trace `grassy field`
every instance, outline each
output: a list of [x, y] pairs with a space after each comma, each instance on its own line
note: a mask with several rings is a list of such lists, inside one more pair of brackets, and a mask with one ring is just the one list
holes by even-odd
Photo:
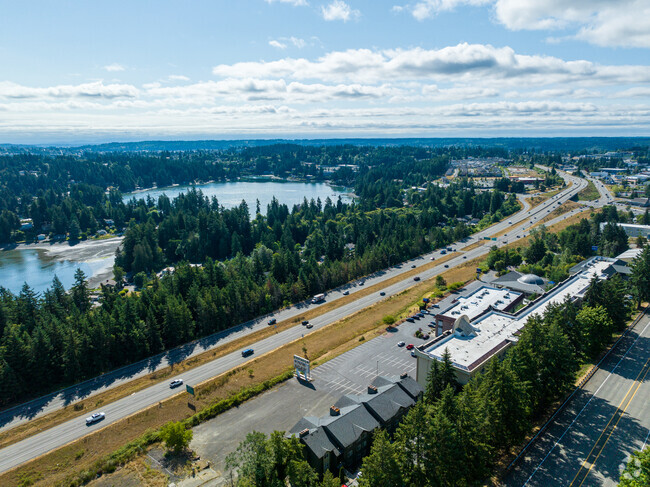
[[587, 187], [582, 190], [578, 193], [578, 200], [583, 201], [590, 201], [597, 200], [600, 196], [600, 194], [595, 186], [592, 181], [588, 181]]

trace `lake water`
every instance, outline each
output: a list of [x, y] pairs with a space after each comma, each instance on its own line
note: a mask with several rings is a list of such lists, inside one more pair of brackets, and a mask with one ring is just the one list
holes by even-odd
[[[117, 242], [103, 241], [88, 241], [73, 247], [55, 246], [48, 251], [42, 249], [28, 248], [0, 251], [0, 285], [15, 293], [19, 293], [25, 281], [37, 292], [42, 292], [51, 286], [52, 279], [57, 276], [67, 290], [74, 282], [74, 274], [77, 268], [81, 268], [88, 278], [104, 279], [112, 267]], [[238, 206], [244, 198], [252, 214], [255, 212], [256, 200], [259, 199], [262, 213], [266, 213], [266, 208], [274, 196], [282, 203], [291, 207], [302, 202], [304, 197], [308, 200], [320, 198], [323, 203], [328, 196], [335, 204], [340, 194], [343, 202], [351, 202], [351, 198], [343, 193], [344, 188], [335, 188], [323, 183], [277, 182], [263, 181], [265, 182], [220, 182], [194, 186], [209, 197], [215, 196], [221, 205], [227, 208]], [[172, 198], [193, 186], [177, 186], [175, 187], [149, 190], [125, 195], [123, 199], [151, 197], [155, 199], [163, 193]]]
[[165, 194], [171, 199], [191, 188], [200, 189], [205, 196], [218, 198], [219, 204], [228, 209], [240, 205], [242, 200], [246, 200], [250, 213], [254, 217], [257, 199], [260, 203], [261, 214], [265, 214], [267, 205], [271, 203], [273, 196], [281, 203], [288, 205], [290, 211], [293, 205], [302, 203], [304, 198], [308, 200], [320, 198], [323, 205], [328, 196], [335, 205], [340, 195], [343, 202], [349, 203], [353, 200], [344, 192], [345, 188], [335, 188], [323, 183], [315, 183], [266, 181], [254, 182], [238, 181], [236, 182], [217, 182], [192, 186], [178, 186], [166, 188], [148, 190], [124, 195], [124, 202], [132, 198], [143, 199], [149, 196], [156, 200], [160, 195]]
[[49, 255], [47, 251], [40, 249], [15, 249], [6, 251], [0, 252], [0, 285], [8, 289], [15, 294], [19, 293], [24, 283], [27, 282], [35, 292], [42, 292], [51, 286], [52, 280], [56, 274], [66, 289], [70, 288], [74, 282], [74, 275], [77, 268], [81, 268], [87, 276], [91, 276], [94, 271], [92, 263], [61, 260]]

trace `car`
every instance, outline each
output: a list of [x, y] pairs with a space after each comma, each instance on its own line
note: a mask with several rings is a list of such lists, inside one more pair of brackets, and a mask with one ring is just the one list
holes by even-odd
[[306, 328], [311, 329], [313, 326], [313, 324], [309, 323], [306, 325], [305, 324]]
[[427, 325], [427, 326], [431, 328], [435, 328], [436, 326], [436, 324], [432, 322]]
[[414, 347], [414, 345], [412, 344], [408, 344], [406, 347], [407, 350], [412, 350]]
[[169, 385], [169, 387], [173, 389], [174, 388], [181, 386], [183, 383], [183, 379], [176, 379], [172, 381], [171, 381]]
[[308, 320], [304, 320], [300, 323], [304, 326], [308, 325], [309, 323], [309, 321]]
[[416, 265], [414, 264], [410, 266], [412, 267], [410, 268], [416, 268]]
[[430, 260], [434, 261], [432, 260], [435, 260], [435, 258], [436, 257], [432, 256], [431, 255]]
[[424, 314], [420, 312], [415, 315], [416, 316], [419, 318], [424, 318]]
[[516, 238], [520, 238], [520, 235], [517, 235]]
[[462, 258], [465, 259], [466, 259], [466, 257], [464, 254]]
[[397, 343], [398, 348], [399, 347], [401, 347], [405, 346], [405, 342], [403, 341], [401, 341]]
[[414, 315], [412, 315], [411, 318], [415, 319], [413, 320], [418, 320], [421, 318], [416, 314]]
[[416, 322], [415, 321], [414, 318], [410, 317], [407, 317], [405, 321], [412, 323]]
[[446, 268], [449, 268], [449, 265], [448, 264], [444, 264], [445, 269]]
[[349, 295], [350, 294], [349, 290], [344, 290], [342, 294], [345, 296]]
[[255, 351], [251, 348], [247, 349], [246, 349], [241, 352], [242, 357], [247, 357], [253, 354], [254, 352]]
[[359, 284], [359, 286], [363, 286], [365, 283], [365, 281], [360, 281]]
[[268, 321], [268, 325], [275, 325], [277, 322], [278, 321], [274, 318], [273, 318]]
[[381, 291], [380, 294], [380, 296], [385, 296], [386, 293], [383, 291]]
[[95, 413], [90, 416], [90, 417], [86, 418], [86, 423], [87, 425], [91, 425], [97, 422], [101, 421], [105, 419], [105, 413], [103, 412], [98, 412], [100, 413]]
[[504, 236], [507, 236], [507, 233], [505, 233]]
[[512, 221], [508, 221], [508, 224], [512, 224]]
[[411, 357], [416, 357], [416, 354], [414, 350], [411, 350]]
[[416, 276], [412, 279], [414, 279], [414, 281], [420, 281], [421, 278], [418, 276]]
[[438, 308], [441, 307], [437, 304], [434, 304], [433, 303], [432, 308]]

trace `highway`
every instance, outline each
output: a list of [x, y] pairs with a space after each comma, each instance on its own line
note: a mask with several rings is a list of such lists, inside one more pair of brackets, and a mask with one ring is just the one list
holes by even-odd
[[[103, 406], [100, 410], [86, 411], [74, 419], [0, 450], [0, 471], [5, 471], [47, 452], [66, 444], [179, 393], [179, 389], [170, 390], [166, 382], [154, 385], [132, 395]], [[519, 236], [524, 237], [529, 229], [561, 203], [565, 202], [588, 184], [582, 179], [561, 173], [565, 180], [573, 182], [572, 186], [531, 210], [526, 202], [521, 211], [507, 219], [460, 242], [450, 245], [457, 250], [455, 256], [445, 263], [423, 271], [418, 275], [423, 279], [429, 279], [467, 261], [486, 254], [493, 245], [501, 246], [513, 241]], [[259, 355], [277, 348], [306, 334], [339, 320], [371, 305], [383, 298], [376, 292], [339, 307], [310, 321], [315, 327], [310, 331], [299, 325], [282, 331], [255, 344], [253, 357], [243, 358], [238, 351], [169, 379], [182, 378], [186, 384], [197, 384], [245, 363]], [[411, 270], [411, 264], [420, 267], [430, 263], [431, 256], [437, 259], [442, 255], [439, 250], [377, 273], [365, 279], [366, 286], [376, 284]], [[267, 326], [265, 317], [258, 320], [254, 325], [240, 326], [237, 332], [223, 335], [223, 338], [213, 339], [210, 347], [222, 345], [258, 328]], [[408, 277], [383, 289], [388, 297], [414, 285], [413, 277]], [[295, 317], [316, 305], [288, 308], [274, 315], [279, 321]], [[508, 234], [463, 253], [461, 249], [492, 235], [497, 234], [508, 229]], [[106, 420], [86, 428], [84, 418], [98, 411], [106, 412]], [[360, 288], [355, 285], [349, 285], [344, 288], [327, 293], [327, 302], [341, 298], [343, 289], [348, 288], [351, 294]], [[16, 410], [10, 413], [15, 417], [5, 428], [27, 420]], [[546, 225], [552, 225], [581, 210], [576, 209], [550, 220]], [[54, 399], [36, 415], [62, 406]], [[123, 373], [122, 381], [126, 382], [134, 378]], [[201, 353], [206, 349], [195, 345], [196, 353]], [[110, 387], [118, 384], [117, 379], [110, 379]]]
[[649, 441], [650, 427], [650, 316], [646, 314], [628, 332], [601, 364], [599, 370], [574, 395], [565, 407], [515, 464], [504, 483], [511, 487], [560, 485], [576, 487], [586, 485], [617, 486], [621, 470], [632, 452], [643, 448]]

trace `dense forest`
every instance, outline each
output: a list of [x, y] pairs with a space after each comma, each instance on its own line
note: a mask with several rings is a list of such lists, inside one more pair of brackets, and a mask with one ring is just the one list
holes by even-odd
[[[253, 219], [246, 203], [228, 210], [194, 189], [171, 200], [167, 196], [124, 204], [118, 191], [104, 195], [96, 186], [84, 185], [88, 192], [74, 192], [49, 206], [45, 200], [41, 217], [38, 197], [32, 216], [40, 221], [60, 216], [47, 213], [77, 200], [81, 214], [111, 209], [110, 215], [125, 224], [125, 236], [115, 262], [116, 281], [128, 276], [138, 285], [138, 292], [125, 294], [118, 288], [103, 287], [97, 306], [91, 305], [87, 284], [82, 272], [68, 294], [56, 279], [51, 288], [39, 297], [27, 285], [16, 296], [0, 288], [0, 404], [7, 404], [91, 377], [229, 327], [468, 236], [472, 230], [465, 222], [469, 215], [487, 225], [520, 209], [515, 195], [476, 189], [469, 180], [461, 179], [444, 188], [429, 183], [424, 191], [410, 189], [446, 172], [448, 155], [417, 160], [412, 153], [402, 158], [403, 149], [394, 149], [392, 157], [377, 158], [373, 167], [363, 167], [354, 178], [359, 197], [354, 203], [307, 201], [290, 208], [273, 200], [264, 214], [256, 207]], [[249, 159], [262, 157], [266, 148], [244, 151]], [[345, 149], [331, 149], [337, 160], [345, 160]], [[156, 274], [167, 266], [175, 266], [174, 273]]]

